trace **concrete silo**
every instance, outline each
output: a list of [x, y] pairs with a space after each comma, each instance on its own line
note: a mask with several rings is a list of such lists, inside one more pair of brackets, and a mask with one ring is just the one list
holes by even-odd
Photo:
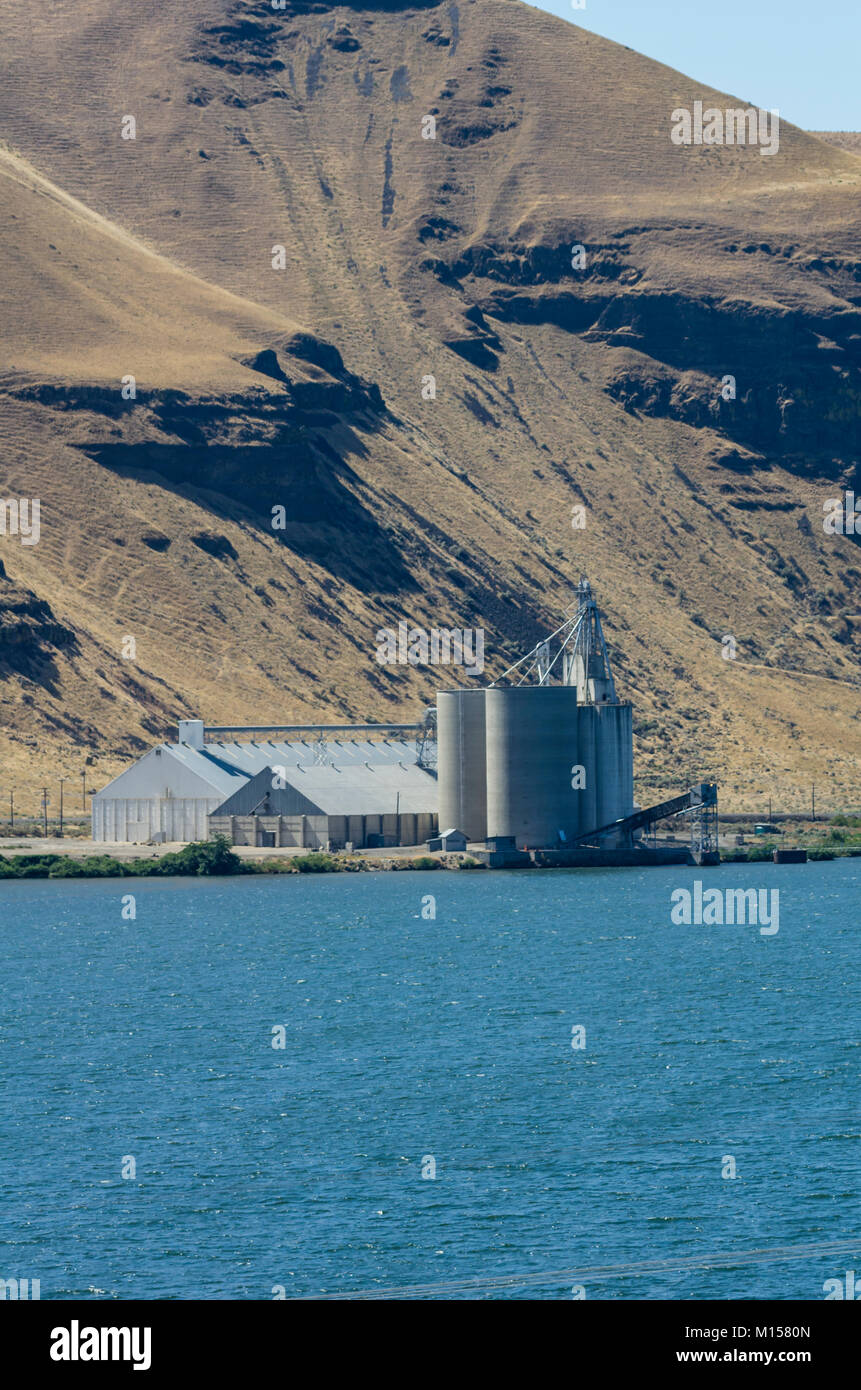
[[598, 610], [587, 580], [579, 582], [577, 608], [556, 631], [506, 671], [498, 683], [484, 690], [441, 691], [437, 698], [439, 830], [462, 829], [471, 842], [509, 840], [519, 849], [558, 850], [633, 811], [632, 706], [618, 700]]
[[616, 703], [590, 706], [597, 720], [596, 751], [596, 779], [597, 797], [595, 826], [602, 826], [632, 814], [634, 807], [632, 706], [626, 703]]
[[509, 669], [501, 679], [517, 679], [516, 685], [493, 685], [486, 693], [487, 797], [488, 837], [513, 836], [519, 849], [555, 849], [633, 812], [633, 755], [631, 706], [618, 700], [599, 614], [588, 580], [579, 583], [577, 609], [560, 628]]
[[594, 800], [594, 761], [592, 720], [584, 721], [582, 740], [576, 689], [570, 686], [525, 686], [489, 688], [486, 694], [487, 792], [487, 832], [489, 837], [513, 837], [518, 848], [558, 848], [585, 829], [584, 818], [592, 813], [583, 805], [584, 791], [572, 788], [572, 769], [586, 760], [586, 796]]
[[450, 829], [461, 829], [470, 841], [483, 841], [487, 836], [486, 799], [487, 787], [485, 741], [485, 689], [444, 691], [437, 694], [437, 746], [440, 832]]
[[572, 795], [578, 798], [579, 816], [579, 827], [577, 833], [583, 834], [599, 825], [599, 803], [601, 794], [599, 772], [601, 753], [601, 728], [598, 717], [598, 711], [595, 706], [578, 704], [576, 718], [578, 734], [578, 752], [577, 763], [582, 769], [582, 775], [585, 779], [584, 784], [579, 790], [573, 791]]

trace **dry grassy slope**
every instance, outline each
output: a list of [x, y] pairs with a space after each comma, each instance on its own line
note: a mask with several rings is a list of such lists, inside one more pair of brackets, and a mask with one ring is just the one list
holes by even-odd
[[[2, 249], [16, 271], [3, 285], [3, 319], [11, 328], [0, 382], [4, 496], [40, 496], [43, 520], [38, 548], [4, 537], [0, 578], [0, 671], [4, 680], [4, 774], [19, 783], [19, 804], [27, 808], [26, 788], [61, 772], [73, 773], [90, 746], [129, 754], [150, 741], [183, 710], [207, 709], [212, 717], [247, 719], [247, 708], [268, 702], [268, 716], [282, 717], [285, 683], [290, 680], [292, 718], [312, 718], [322, 702], [343, 715], [350, 711], [343, 694], [362, 671], [368, 701], [397, 699], [398, 681], [384, 688], [369, 658], [394, 578], [443, 602], [439, 575], [455, 573], [444, 539], [460, 519], [473, 513], [474, 555], [489, 567], [501, 533], [514, 531], [506, 517], [480, 515], [465, 483], [426, 456], [424, 467], [434, 467], [440, 519], [449, 530], [417, 537], [411, 516], [290, 433], [296, 424], [346, 457], [369, 447], [377, 456], [382, 481], [402, 481], [421, 453], [316, 339], [298, 337], [293, 323], [178, 271], [121, 231], [73, 204], [15, 157], [0, 160]], [[340, 567], [367, 579], [361, 588], [334, 573], [325, 515], [313, 524], [290, 523], [287, 548], [263, 525], [255, 487], [268, 468], [263, 511], [283, 499], [292, 513], [331, 499]], [[533, 629], [539, 614], [515, 597], [501, 623], [521, 638]], [[272, 349], [284, 382], [242, 364]], [[167, 490], [165, 469], [178, 457], [191, 454], [191, 473]], [[139, 384], [135, 404], [122, 402], [119, 373], [132, 368]], [[331, 628], [348, 611], [355, 628], [337, 643]], [[135, 661], [121, 659], [123, 637], [136, 638]], [[113, 463], [112, 449], [132, 453], [131, 471]], [[50, 299], [40, 283], [42, 263], [50, 264]], [[364, 596], [376, 565], [373, 604]], [[336, 375], [306, 359], [320, 354]], [[301, 476], [292, 475], [297, 456], [309, 468]], [[220, 491], [213, 491], [213, 473], [221, 466]]]
[[845, 131], [833, 132], [818, 131], [811, 133], [821, 140], [854, 154], [861, 154], [861, 132], [849, 132]]
[[[392, 422], [319, 340], [297, 334], [295, 324], [178, 271], [128, 235], [65, 197], [20, 160], [6, 154], [0, 164], [2, 246], [16, 273], [3, 283], [3, 319], [10, 327], [0, 393], [4, 496], [38, 496], [42, 501], [42, 537], [37, 549], [4, 537], [0, 583], [0, 661], [4, 701], [4, 776], [19, 787], [18, 806], [35, 810], [34, 789], [42, 780], [76, 772], [89, 748], [134, 753], [186, 710], [242, 720], [256, 703], [283, 717], [285, 683], [290, 680], [291, 718], [312, 718], [322, 705], [345, 716], [358, 669], [368, 704], [397, 700], [402, 674], [383, 687], [372, 662], [373, 635], [383, 618], [399, 619], [389, 593], [406, 585], [444, 603], [439, 577], [459, 576], [445, 537], [470, 514], [475, 543], [469, 562], [490, 567], [501, 538], [515, 533], [511, 519], [481, 515], [464, 482], [427, 456], [422, 464], [435, 468], [438, 515], [448, 530], [416, 529], [411, 515], [292, 433], [298, 427], [346, 458], [375, 449], [381, 482], [406, 482], [422, 451]], [[262, 524], [259, 475], [266, 472], [262, 509], [283, 500], [292, 514], [331, 502], [333, 538], [326, 514], [288, 527], [286, 548]], [[522, 642], [535, 627], [539, 611], [515, 595], [503, 604], [491, 593], [485, 607]], [[171, 462], [191, 454], [190, 473], [169, 490], [164, 485]], [[122, 403], [119, 373], [126, 366], [137, 375], [136, 403]], [[117, 448], [132, 455], [132, 466], [103, 466]], [[331, 629], [346, 611], [354, 626], [336, 642]], [[121, 659], [124, 636], [137, 640], [136, 660]], [[49, 265], [50, 297], [44, 293], [41, 266]], [[120, 763], [103, 756], [98, 776]], [[344, 576], [351, 567], [364, 582], [358, 587]], [[307, 359], [318, 355], [336, 375]], [[295, 459], [308, 468], [295, 477]]]
[[[140, 410], [116, 413], [108, 396], [24, 399], [11, 375], [0, 426], [11, 443], [4, 486], [50, 495], [57, 522], [34, 553], [4, 548], [8, 568], [78, 634], [82, 656], [56, 655], [59, 694], [102, 732], [102, 752], [181, 705], [219, 720], [406, 711], [435, 684], [414, 672], [378, 670], [371, 660], [373, 630], [383, 621], [482, 622], [493, 672], [566, 602], [565, 584], [587, 569], [607, 610], [623, 690], [637, 703], [642, 796], [704, 771], [720, 776], [726, 804], [751, 805], [764, 793], [800, 805], [811, 780], [836, 803], [858, 800], [858, 548], [820, 532], [821, 501], [857, 467], [858, 269], [854, 250], [861, 160], [785, 125], [774, 159], [743, 149], [677, 149], [668, 142], [669, 112], [698, 98], [735, 105], [662, 66], [510, 0], [486, 0], [385, 14], [358, 5], [279, 15], [266, 6], [197, 0], [166, 16], [154, 3], [125, 14], [103, 0], [70, 0], [48, 13], [2, 15], [0, 38], [14, 70], [0, 100], [0, 134], [69, 193], [176, 263], [245, 300], [240, 316], [188, 277], [133, 290], [119, 308], [108, 379], [137, 370], [146, 398]], [[339, 348], [349, 369], [379, 386], [392, 414], [374, 412], [356, 387], [345, 404], [324, 371], [324, 414], [257, 371], [229, 384], [214, 377], [270, 342], [290, 380], [305, 379], [283, 314]], [[67, 359], [44, 337], [45, 293], [28, 295], [12, 362], [46, 383], [105, 380], [89, 325]], [[121, 633], [140, 633], [141, 708], [100, 692], [129, 672], [115, 657]], [[54, 715], [44, 690], [9, 676], [7, 725], [24, 735], [32, 718], [21, 698]], [[79, 294], [102, 314], [108, 257], [77, 258]], [[263, 522], [268, 501], [289, 500], [296, 518], [281, 545]], [[171, 305], [196, 318], [186, 352], [171, 326]], [[590, 271], [573, 276], [564, 250], [577, 241], [589, 247]], [[740, 402], [724, 409], [717, 388], [724, 372], [738, 374]], [[737, 635], [740, 660], [720, 660], [721, 633]], [[570, 530], [571, 503], [589, 505], [587, 531]], [[438, 140], [421, 140], [421, 116], [434, 112]], [[136, 115], [137, 141], [119, 139], [120, 119]], [[288, 270], [270, 268], [273, 243], [286, 245]], [[438, 399], [421, 400], [421, 377], [434, 373]], [[104, 653], [97, 682], [86, 641]], [[55, 755], [46, 723], [38, 745]]]

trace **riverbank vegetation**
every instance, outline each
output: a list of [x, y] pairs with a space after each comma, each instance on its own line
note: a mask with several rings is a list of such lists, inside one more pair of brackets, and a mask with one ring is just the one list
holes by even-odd
[[[316, 851], [252, 861], [238, 857], [226, 836], [217, 836], [210, 840], [189, 844], [181, 850], [154, 857], [121, 860], [106, 854], [78, 857], [53, 853], [0, 856], [0, 879], [25, 878], [118, 878], [304, 874], [315, 873], [485, 869], [485, 865], [468, 855], [369, 858], [356, 854]], [[771, 861], [775, 848], [790, 847], [806, 848], [809, 860], [830, 860], [840, 857], [861, 857], [861, 817], [835, 817], [814, 840], [793, 836], [791, 843], [772, 837], [722, 851], [722, 863], [750, 863]]]
[[183, 876], [269, 875], [394, 870], [432, 870], [482, 867], [473, 859], [448, 856], [441, 859], [425, 855], [410, 859], [401, 857], [390, 860], [369, 861], [358, 856], [314, 851], [305, 854], [251, 861], [238, 857], [226, 837], [218, 835], [211, 840], [189, 844], [181, 850], [156, 857], [121, 860], [106, 854], [82, 857], [75, 857], [53, 853], [0, 856], [0, 879], [19, 878], [103, 878]]

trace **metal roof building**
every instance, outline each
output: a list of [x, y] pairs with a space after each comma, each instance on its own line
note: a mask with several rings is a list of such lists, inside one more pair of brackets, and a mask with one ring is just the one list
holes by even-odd
[[285, 767], [286, 778], [267, 767], [231, 795], [213, 814], [219, 816], [260, 814], [346, 816], [402, 814], [420, 814], [434, 809], [428, 798], [435, 798], [435, 779], [413, 762], [411, 766], [404, 763], [318, 766], [300, 765]]
[[156, 746], [92, 797], [92, 835], [94, 840], [110, 842], [191, 841], [207, 838], [207, 815], [249, 779], [248, 770], [223, 759], [217, 749], [210, 753], [177, 744]]
[[[109, 842], [192, 841], [222, 831], [239, 844], [302, 844], [314, 847], [347, 843], [418, 843], [430, 833], [437, 809], [437, 778], [419, 765], [416, 738], [265, 739], [208, 741], [202, 721], [182, 721], [177, 743], [156, 746], [92, 797], [92, 832], [94, 840]], [[410, 726], [379, 726], [381, 733], [392, 727], [404, 733]], [[357, 733], [377, 726], [356, 726]], [[338, 726], [337, 732], [347, 732], [350, 726]]]
[[373, 847], [420, 844], [432, 833], [436, 818], [437, 784], [435, 778], [416, 763], [414, 756], [412, 762], [384, 760], [379, 763], [339, 761], [330, 765], [282, 763], [278, 771], [269, 765], [237, 790], [209, 817], [210, 833], [224, 833], [236, 844], [273, 846], [292, 845], [314, 848]]

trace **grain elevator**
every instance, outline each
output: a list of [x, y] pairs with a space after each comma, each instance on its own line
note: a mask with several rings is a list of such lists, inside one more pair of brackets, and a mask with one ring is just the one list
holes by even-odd
[[533, 649], [487, 689], [441, 691], [437, 698], [439, 828], [461, 828], [470, 841], [509, 845], [520, 850], [559, 850], [594, 830], [631, 815], [634, 809], [632, 706], [617, 697], [599, 613], [587, 579], [578, 584], [576, 608], [556, 632]]

